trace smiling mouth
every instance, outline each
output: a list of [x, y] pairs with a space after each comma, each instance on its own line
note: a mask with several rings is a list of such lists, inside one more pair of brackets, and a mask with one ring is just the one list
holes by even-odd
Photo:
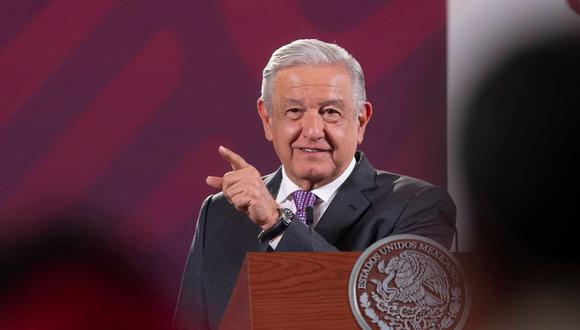
[[311, 153], [324, 152], [328, 151], [328, 150], [313, 148], [297, 148], [300, 150], [306, 153]]

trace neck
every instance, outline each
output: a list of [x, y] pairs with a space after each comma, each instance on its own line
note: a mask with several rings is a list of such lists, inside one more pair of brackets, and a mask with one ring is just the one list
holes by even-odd
[[337, 178], [339, 176], [329, 178], [325, 178], [317, 180], [311, 180], [302, 178], [298, 178], [291, 176], [287, 174], [289, 179], [302, 189], [302, 190], [307, 191], [311, 191], [311, 190], [319, 188], [331, 182]]

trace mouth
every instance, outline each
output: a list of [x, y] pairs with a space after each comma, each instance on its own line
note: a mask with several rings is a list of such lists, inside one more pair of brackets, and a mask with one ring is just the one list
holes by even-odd
[[306, 153], [311, 153], [324, 152], [328, 151], [328, 150], [313, 148], [297, 148]]
[[320, 155], [324, 153], [330, 152], [330, 150], [328, 149], [316, 148], [298, 147], [297, 146], [296, 150], [300, 150], [302, 153], [310, 155]]

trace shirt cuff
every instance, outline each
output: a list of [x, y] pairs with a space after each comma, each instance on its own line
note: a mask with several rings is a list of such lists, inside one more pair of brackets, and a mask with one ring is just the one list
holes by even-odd
[[275, 250], [281, 239], [283, 235], [283, 233], [275, 238], [271, 240], [270, 240], [269, 244], [272, 249]]

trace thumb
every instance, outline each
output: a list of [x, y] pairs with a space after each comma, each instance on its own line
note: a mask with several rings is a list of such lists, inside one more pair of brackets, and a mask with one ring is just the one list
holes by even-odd
[[222, 189], [223, 179], [222, 177], [210, 176], [209, 175], [206, 179], [206, 183], [210, 186], [217, 189]]

